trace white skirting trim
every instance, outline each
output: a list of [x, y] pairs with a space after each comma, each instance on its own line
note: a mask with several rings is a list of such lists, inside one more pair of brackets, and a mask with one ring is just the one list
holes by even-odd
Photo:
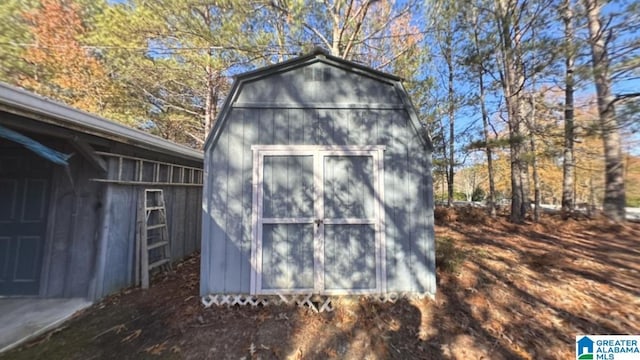
[[[226, 306], [241, 305], [259, 306], [276, 305], [296, 305], [300, 307], [306, 307], [317, 313], [324, 312], [331, 312], [335, 309], [333, 301], [343, 296], [333, 296], [309, 294], [283, 295], [285, 294], [271, 295], [258, 295], [254, 296], [243, 294], [211, 294], [202, 297], [202, 302], [205, 307], [228, 305]], [[433, 298], [433, 294], [429, 293], [414, 293], [416, 292], [398, 293], [397, 292], [371, 295], [354, 296], [361, 298], [366, 298], [374, 301], [395, 303], [398, 300], [403, 298], [423, 300], [426, 297]]]

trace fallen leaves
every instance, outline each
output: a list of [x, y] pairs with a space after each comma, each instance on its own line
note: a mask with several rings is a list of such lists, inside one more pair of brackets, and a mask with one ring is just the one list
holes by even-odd
[[129, 335], [123, 339], [122, 338], [121, 343], [125, 343], [133, 340], [137, 338], [142, 334], [142, 330], [140, 329], [138, 329], [134, 331]]
[[144, 349], [145, 352], [152, 355], [161, 355], [167, 348], [167, 343], [168, 341], [161, 342], [163, 343], [153, 345]]

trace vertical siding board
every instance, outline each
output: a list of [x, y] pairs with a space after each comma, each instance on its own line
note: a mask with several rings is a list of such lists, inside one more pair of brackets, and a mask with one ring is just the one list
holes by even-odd
[[252, 153], [249, 146], [257, 141], [258, 136], [255, 118], [251, 118], [251, 113], [243, 110], [242, 115], [243, 129], [242, 182], [243, 186], [242, 195], [242, 234], [240, 291], [243, 293], [249, 293], [250, 289], [251, 267], [251, 245], [252, 237], [251, 215], [253, 195], [252, 192]]
[[321, 145], [330, 145], [334, 144], [333, 131], [334, 120], [332, 116], [333, 114], [332, 110], [324, 109], [318, 109], [317, 112], [316, 124], [315, 128], [316, 132], [316, 138], [315, 143]]
[[414, 235], [415, 240], [414, 263], [414, 271], [416, 275], [416, 291], [423, 292], [434, 292], [431, 281], [433, 275], [432, 262], [430, 253], [433, 249], [429, 241], [431, 235], [427, 209], [429, 208], [428, 191], [428, 173], [425, 172], [427, 160], [425, 158], [424, 150], [421, 145], [418, 138], [414, 137], [412, 144], [412, 153], [416, 155], [411, 157], [411, 164], [412, 179], [415, 183], [415, 196], [414, 211], [416, 223]]
[[212, 241], [212, 236], [211, 232], [212, 228], [211, 223], [213, 223], [212, 217], [213, 181], [215, 174], [211, 172], [213, 157], [207, 155], [204, 160], [203, 169], [203, 183], [201, 203], [202, 212], [201, 231], [201, 260], [200, 283], [200, 296], [208, 295], [212, 290], [210, 286], [211, 277]]
[[317, 114], [315, 110], [311, 109], [303, 109], [298, 111], [302, 112], [303, 124], [303, 144], [308, 145], [313, 144], [317, 144], [316, 130], [317, 128]]
[[109, 230], [109, 226], [112, 214], [110, 210], [113, 197], [112, 197], [114, 185], [106, 184], [104, 190], [103, 196], [102, 213], [99, 221], [98, 240], [95, 261], [95, 272], [91, 288], [90, 299], [99, 299], [105, 292], [105, 278], [107, 262], [107, 257]]
[[242, 172], [242, 157], [237, 155], [242, 153], [243, 149], [243, 116], [242, 112], [236, 112], [232, 122], [228, 123], [228, 145], [227, 196], [226, 227], [225, 270], [225, 291], [228, 293], [236, 293], [240, 292], [241, 280], [241, 265], [242, 219], [243, 193]]
[[[196, 219], [197, 225], [196, 223], [195, 233], [192, 242], [193, 249], [192, 252], [199, 250], [201, 245], [203, 217], [197, 215], [202, 208], [202, 202], [204, 198], [203, 196], [204, 186], [202, 187], [196, 187], [192, 192], [193, 198], [190, 202], [190, 211], [192, 212], [192, 216]], [[193, 214], [196, 214], [195, 217]]]
[[[171, 256], [172, 259], [178, 257], [177, 245], [176, 243], [179, 239], [179, 233], [176, 228], [177, 227], [176, 223], [182, 219], [178, 218], [179, 210], [176, 201], [176, 187], [162, 187], [164, 197], [167, 220], [167, 227], [170, 244]], [[141, 192], [142, 192], [149, 187], [143, 186], [145, 187], [139, 187]]]
[[392, 271], [388, 267], [387, 272], [391, 271], [390, 281], [387, 285], [391, 291], [410, 291], [410, 286], [413, 276], [410, 268], [409, 259], [411, 251], [410, 238], [410, 218], [406, 208], [411, 199], [406, 197], [407, 181], [407, 154], [404, 137], [407, 133], [404, 127], [404, 120], [391, 111], [385, 119], [389, 120], [386, 129], [389, 133], [389, 144], [385, 153], [385, 175], [392, 179], [390, 185], [386, 184], [385, 193], [388, 203], [387, 209], [390, 209], [392, 216], [387, 218], [386, 225], [388, 229], [387, 236], [387, 250], [392, 259], [391, 264]]
[[[181, 231], [179, 223], [182, 221], [183, 215], [181, 209], [179, 189], [176, 187], [166, 187], [162, 189], [164, 198], [167, 218], [167, 227], [170, 244], [171, 255], [172, 259], [178, 257], [181, 252], [181, 237], [185, 236]], [[141, 193], [147, 187], [141, 187]]]
[[284, 108], [285, 109], [277, 109], [273, 110], [273, 144], [289, 144], [289, 126], [288, 109]]
[[131, 192], [124, 186], [114, 186], [111, 195], [110, 217], [111, 221], [108, 225], [108, 233], [106, 253], [106, 259], [104, 277], [104, 287], [101, 296], [108, 294], [128, 285], [127, 273], [127, 268], [128, 246], [127, 242], [129, 231], [129, 222], [131, 218], [128, 210], [131, 199]]
[[[66, 178], [61, 167], [56, 167], [56, 171], [58, 180], [57, 185], [59, 186], [58, 190], [54, 192], [57, 197], [53, 200], [56, 205], [55, 219], [48, 220], [56, 222], [52, 234], [51, 241], [53, 245], [50, 255], [51, 262], [49, 270], [48, 289], [47, 296], [56, 297], [64, 297], [66, 277], [66, 266], [71, 257], [71, 248], [72, 234], [69, 230], [72, 228], [71, 211], [75, 198], [71, 185]], [[74, 176], [77, 171], [73, 171]]]
[[399, 205], [401, 217], [395, 220], [401, 222], [399, 226], [401, 235], [398, 240], [401, 248], [401, 252], [402, 256], [399, 260], [400, 275], [398, 280], [403, 291], [415, 291], [414, 287], [416, 279], [416, 275], [414, 267], [414, 248], [415, 220], [413, 212], [414, 203], [416, 198], [413, 189], [415, 188], [413, 184], [409, 168], [411, 155], [409, 152], [408, 143], [413, 135], [408, 130], [408, 120], [403, 113], [394, 112], [393, 116], [396, 129], [396, 142], [399, 144], [398, 149], [398, 156], [401, 166], [400, 176], [401, 178], [400, 189], [402, 201]]
[[[181, 223], [184, 221], [184, 214], [181, 213], [184, 208], [184, 188], [173, 188], [156, 186], [154, 187], [162, 190], [165, 203], [165, 208], [167, 220], [167, 230], [170, 243], [170, 255], [172, 259], [177, 258], [183, 251], [183, 240], [185, 233]], [[144, 193], [144, 190], [152, 187], [144, 186], [139, 188], [141, 197]]]
[[126, 259], [127, 263], [126, 270], [126, 280], [127, 284], [125, 286], [131, 285], [134, 281], [135, 275], [135, 241], [137, 226], [138, 199], [141, 194], [138, 187], [132, 186], [128, 186], [127, 189], [131, 194], [130, 201], [128, 208], [128, 215], [130, 220], [128, 223], [127, 252]]
[[[228, 160], [230, 156], [228, 152], [229, 132], [225, 131], [219, 138], [218, 145], [213, 151], [211, 160], [210, 179], [211, 190], [209, 206], [211, 210], [210, 219], [210, 251], [208, 255], [210, 258], [210, 270], [209, 274], [210, 278], [209, 291], [213, 293], [225, 293], [226, 241], [226, 216], [227, 208]], [[234, 111], [229, 116], [234, 116]]]
[[[184, 237], [183, 246], [184, 252], [181, 257], [187, 256], [195, 251], [193, 239], [198, 237], [199, 228], [198, 223], [198, 216], [185, 215], [184, 218], [185, 226], [189, 231], [189, 236]], [[186, 193], [184, 205], [185, 214], [192, 214], [193, 208], [192, 204], [197, 203], [195, 195], [197, 188], [191, 187], [186, 188]]]
[[174, 187], [170, 189], [164, 189], [165, 196], [165, 200], [167, 207], [168, 227], [170, 234], [170, 238], [172, 258], [175, 259], [181, 256], [184, 252], [184, 240], [187, 235], [185, 231], [184, 224], [186, 212], [185, 211], [185, 198], [187, 190], [183, 187]]
[[407, 168], [407, 198], [412, 199], [407, 205], [407, 211], [409, 212], [411, 220], [411, 252], [410, 261], [413, 278], [411, 286], [411, 291], [424, 292], [427, 286], [425, 282], [428, 278], [428, 272], [426, 269], [426, 259], [423, 252], [424, 248], [423, 234], [426, 233], [423, 208], [424, 207], [422, 187], [421, 184], [422, 177], [419, 172], [420, 170], [420, 151], [415, 134], [408, 145]]
[[381, 144], [382, 140], [379, 133], [380, 121], [379, 117], [384, 117], [384, 110], [378, 111], [367, 110], [359, 111], [358, 128], [359, 138], [360, 144], [364, 145], [371, 144]]
[[305, 117], [302, 109], [288, 109], [289, 119], [289, 140], [288, 144], [292, 145], [296, 145], [305, 144]]
[[333, 145], [342, 145], [351, 144], [355, 143], [351, 140], [352, 135], [350, 132], [350, 121], [351, 115], [353, 111], [347, 110], [336, 109], [329, 112], [329, 117], [332, 126], [329, 134], [330, 140], [326, 143]]
[[182, 215], [176, 219], [182, 231], [178, 236], [179, 244], [178, 251], [174, 253], [174, 259], [182, 258], [188, 254], [188, 250], [187, 245], [191, 238], [193, 238], [196, 229], [193, 223], [192, 218], [190, 215], [189, 206], [189, 195], [191, 188], [187, 187], [180, 187], [180, 190], [176, 191], [180, 196], [177, 197], [176, 205], [181, 213]]
[[396, 166], [392, 162], [394, 158], [392, 153], [393, 149], [392, 145], [393, 141], [390, 124], [392, 120], [386, 115], [377, 117], [378, 129], [378, 143], [385, 146], [384, 157], [383, 161], [385, 165], [383, 185], [385, 188], [385, 198], [384, 207], [386, 219], [385, 220], [385, 242], [386, 264], [387, 289], [390, 291], [395, 291], [397, 287], [395, 281], [397, 277], [397, 262], [396, 239], [395, 205], [397, 204], [395, 185], [396, 181], [395, 170]]
[[267, 145], [274, 144], [274, 109], [263, 109], [257, 110], [253, 110], [258, 116], [259, 138], [259, 143]]
[[436, 274], [435, 251], [434, 211], [433, 180], [431, 173], [432, 161], [432, 156], [430, 152], [422, 150], [424, 154], [423, 169], [423, 182], [425, 185], [424, 192], [426, 197], [425, 201], [426, 205], [425, 211], [426, 231], [426, 246], [425, 246], [429, 268], [429, 286], [428, 291], [434, 295], [436, 292]]

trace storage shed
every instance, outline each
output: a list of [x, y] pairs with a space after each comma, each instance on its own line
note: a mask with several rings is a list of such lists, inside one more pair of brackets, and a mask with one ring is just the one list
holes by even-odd
[[337, 295], [373, 295], [385, 297], [391, 294], [435, 295], [435, 276], [431, 144], [398, 77], [316, 51], [311, 54], [238, 76], [205, 146], [201, 278], [201, 293], [205, 305], [228, 303], [255, 303], [266, 296]]
[[200, 214], [203, 153], [81, 111], [5, 84], [0, 84], [0, 296], [19, 296], [68, 298], [73, 297], [95, 300], [136, 282], [136, 235], [139, 223], [140, 194], [147, 188], [162, 189], [164, 194], [172, 259], [178, 259], [200, 248]]

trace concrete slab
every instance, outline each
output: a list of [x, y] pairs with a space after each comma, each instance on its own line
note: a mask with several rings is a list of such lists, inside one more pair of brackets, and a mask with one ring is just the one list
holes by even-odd
[[0, 298], [0, 352], [10, 349], [29, 339], [39, 335], [60, 325], [78, 311], [91, 305], [91, 302], [81, 298], [61, 299], [14, 298]]

